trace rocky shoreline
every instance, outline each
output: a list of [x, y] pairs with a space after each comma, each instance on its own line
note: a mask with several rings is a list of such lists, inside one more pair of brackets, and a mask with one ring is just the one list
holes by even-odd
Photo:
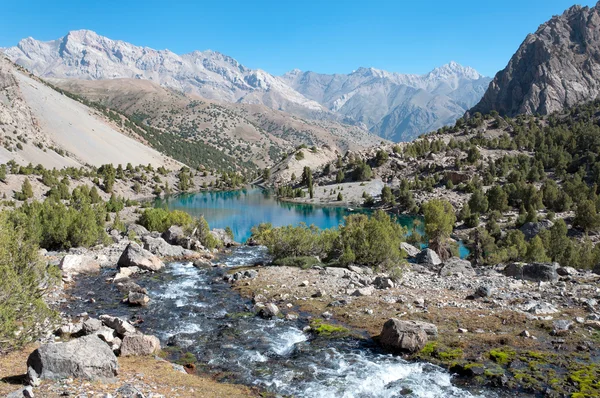
[[[133, 323], [126, 319], [104, 314], [94, 318], [83, 312], [72, 318], [62, 311], [53, 324], [45, 324], [46, 334], [39, 342], [20, 351], [9, 354], [1, 360], [7, 361], [9, 357], [22, 358], [17, 367], [26, 371], [19, 375], [0, 373], [3, 382], [8, 378], [24, 386], [15, 391], [5, 391], [11, 386], [0, 383], [0, 392], [7, 392], [9, 397], [58, 396], [128, 397], [203, 396], [255, 396], [257, 391], [241, 386], [235, 386], [210, 380], [202, 376], [181, 378], [195, 372], [180, 365], [169, 363], [162, 358], [160, 341], [155, 336], [142, 334]], [[94, 275], [106, 269], [115, 269], [114, 275], [108, 279], [123, 296], [122, 303], [132, 306], [145, 306], [152, 300], [147, 291], [133, 280], [136, 275], [158, 272], [164, 268], [166, 261], [192, 261], [199, 267], [210, 266], [216, 250], [207, 250], [196, 240], [186, 235], [180, 227], [173, 226], [164, 233], [150, 232], [140, 225], [130, 224], [125, 232], [109, 231], [113, 243], [107, 246], [101, 245], [89, 249], [74, 248], [66, 252], [49, 252], [42, 249], [40, 253], [49, 265], [58, 265], [62, 275], [61, 283], [47, 295], [46, 302], [57, 310], [71, 299], [69, 291], [78, 275]], [[146, 377], [129, 369], [123, 374], [121, 364], [139, 363], [140, 358], [144, 363], [140, 368], [161, 369], [162, 379]], [[212, 230], [212, 234], [222, 240], [226, 246], [231, 243], [223, 230]], [[167, 394], [156, 392], [165, 390], [168, 385], [171, 392]], [[204, 386], [198, 391], [194, 391], [194, 386]]]
[[[318, 325], [328, 324], [346, 327], [374, 338], [409, 359], [427, 361], [444, 367], [459, 376], [458, 382], [499, 388], [503, 391], [510, 391], [559, 397], [591, 391], [593, 395], [597, 389], [600, 330], [600, 314], [598, 308], [600, 293], [600, 276], [588, 271], [582, 272], [555, 264], [517, 264], [499, 265], [493, 268], [473, 268], [468, 261], [453, 258], [442, 264], [430, 250], [419, 253], [401, 276], [393, 278], [384, 274], [374, 274], [367, 268], [351, 267], [347, 269], [318, 266], [308, 269], [274, 266], [251, 267], [244, 271], [233, 271], [228, 278], [239, 292], [257, 303], [256, 310], [264, 315], [265, 307], [269, 316], [295, 317], [305, 313]], [[386, 323], [392, 322], [396, 333], [394, 339], [398, 341], [398, 327], [404, 328], [406, 346], [390, 346]], [[407, 327], [406, 321], [419, 324], [415, 331]]]

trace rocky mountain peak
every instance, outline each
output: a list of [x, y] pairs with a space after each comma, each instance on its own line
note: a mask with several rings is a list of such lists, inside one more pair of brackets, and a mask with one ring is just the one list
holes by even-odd
[[277, 78], [263, 70], [247, 68], [232, 57], [213, 50], [197, 51], [179, 55], [167, 50], [157, 50], [107, 38], [89, 30], [76, 30], [54, 41], [44, 42], [30, 38], [22, 40], [17, 46], [0, 50], [12, 60], [39, 76], [45, 77], [96, 80], [123, 78], [147, 79], [169, 88], [219, 101], [266, 105], [270, 108], [287, 112], [309, 119], [339, 121], [368, 128], [371, 132], [393, 140], [410, 140], [418, 135], [452, 123], [480, 98], [488, 81], [472, 69], [453, 62], [435, 69], [427, 75], [402, 74], [369, 67], [362, 67], [349, 74], [322, 74], [295, 69]]
[[596, 98], [600, 95], [600, 3], [593, 7], [572, 6], [561, 15], [552, 17], [549, 21], [541, 25], [534, 34], [529, 34], [504, 69], [497, 74], [482, 99], [471, 111], [486, 113], [495, 110], [503, 115], [514, 116], [520, 114], [548, 114]]
[[449, 63], [442, 66], [434, 69], [426, 75], [426, 78], [432, 79], [436, 79], [440, 80], [447, 79], [455, 77], [460, 78], [465, 78], [475, 80], [485, 77], [471, 67], [463, 66], [454, 61], [450, 61]]

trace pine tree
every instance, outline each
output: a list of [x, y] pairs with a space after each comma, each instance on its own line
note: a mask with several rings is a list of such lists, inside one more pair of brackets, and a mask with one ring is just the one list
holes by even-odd
[[551, 260], [547, 255], [542, 241], [539, 236], [535, 236], [529, 243], [526, 256], [526, 261], [533, 262], [547, 262]]
[[1, 166], [0, 164], [0, 182], [6, 182], [7, 169], [6, 165], [2, 164]]
[[451, 254], [447, 242], [453, 229], [456, 220], [455, 211], [451, 204], [447, 200], [435, 199], [427, 202], [423, 206], [423, 211], [425, 218], [425, 232], [429, 239], [429, 247], [437, 253], [444, 260], [449, 258]]
[[22, 185], [21, 192], [21, 196], [22, 200], [24, 200], [29, 199], [33, 197], [33, 191], [32, 186], [28, 178], [25, 178], [25, 179]]

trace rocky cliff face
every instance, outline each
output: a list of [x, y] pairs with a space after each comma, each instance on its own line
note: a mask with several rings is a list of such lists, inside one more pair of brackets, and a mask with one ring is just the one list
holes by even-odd
[[514, 116], [520, 114], [548, 114], [587, 101], [597, 98], [600, 93], [600, 3], [594, 7], [573, 6], [562, 14], [541, 25], [535, 33], [527, 36], [504, 70], [498, 72], [482, 99], [470, 112], [486, 113], [496, 109], [501, 115]]

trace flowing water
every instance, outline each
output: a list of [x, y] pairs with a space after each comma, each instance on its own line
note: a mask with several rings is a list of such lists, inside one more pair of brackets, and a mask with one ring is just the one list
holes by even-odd
[[[198, 359], [198, 367], [206, 371], [229, 375], [226, 380], [260, 387], [282, 396], [307, 397], [476, 397], [490, 397], [497, 396], [488, 391], [472, 391], [452, 385], [452, 376], [443, 369], [429, 364], [408, 362], [384, 353], [369, 339], [326, 339], [303, 332], [307, 320], [288, 321], [280, 319], [267, 320], [248, 314], [252, 305], [222, 281], [223, 269], [197, 269], [189, 263], [170, 263], [162, 273], [138, 277], [135, 281], [148, 289], [152, 302], [145, 308], [132, 308], [120, 303], [121, 294], [105, 280], [109, 273], [94, 277], [80, 278], [72, 292], [79, 299], [71, 301], [65, 311], [75, 314], [85, 311], [94, 317], [106, 313], [144, 321], [139, 326], [142, 331], [159, 337], [164, 348], [191, 353]], [[266, 255], [265, 249], [258, 247], [240, 247], [218, 261], [231, 267], [252, 263]], [[92, 295], [95, 300], [88, 300]]]

